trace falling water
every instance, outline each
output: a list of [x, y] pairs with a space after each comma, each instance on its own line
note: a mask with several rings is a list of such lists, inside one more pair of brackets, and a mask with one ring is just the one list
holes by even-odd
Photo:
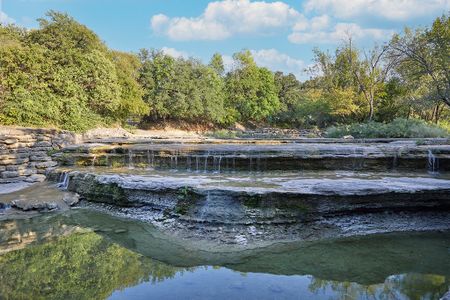
[[428, 150], [428, 159], [427, 163], [428, 167], [428, 172], [433, 173], [437, 173], [439, 169], [439, 161], [437, 157], [433, 154], [431, 150]]
[[196, 172], [199, 172], [199, 157], [197, 156], [195, 157], [196, 161]]
[[130, 169], [134, 169], [133, 158], [133, 154], [131, 149], [129, 149], [128, 152], [128, 168]]
[[221, 171], [221, 164], [222, 156], [219, 156], [218, 161], [218, 171], [216, 172], [220, 173]]
[[208, 172], [207, 171], [208, 163], [208, 155], [205, 156], [204, 165], [204, 173]]
[[398, 165], [398, 152], [395, 152], [393, 157], [393, 161], [392, 168], [395, 169]]
[[69, 173], [65, 172], [61, 174], [59, 182], [57, 185], [58, 188], [65, 190], [68, 188], [70, 178]]
[[191, 158], [188, 154], [188, 156], [186, 156], [186, 166], [188, 171], [191, 171]]

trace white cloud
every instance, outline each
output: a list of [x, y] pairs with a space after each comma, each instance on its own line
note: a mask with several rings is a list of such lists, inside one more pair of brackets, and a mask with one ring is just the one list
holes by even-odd
[[267, 33], [267, 31], [288, 26], [292, 26], [301, 15], [287, 4], [282, 2], [273, 2], [242, 0], [223, 0], [209, 3], [202, 15], [194, 18], [178, 17], [170, 18], [162, 14], [153, 16], [151, 22], [152, 29], [157, 33], [166, 35], [173, 40], [222, 40], [237, 34], [256, 34]]
[[[332, 44], [341, 42], [351, 37], [355, 39], [359, 39], [368, 38], [376, 40], [386, 40], [390, 38], [394, 32], [393, 30], [387, 30], [375, 28], [362, 28], [358, 25], [354, 23], [338, 23], [330, 30], [320, 30], [316, 31], [312, 30], [304, 31], [295, 31], [288, 36], [289, 41], [296, 44], [315, 43], [327, 43]], [[319, 26], [318, 28], [324, 28]]]
[[305, 65], [303, 61], [298, 59], [293, 58], [287, 54], [281, 53], [275, 49], [263, 49], [261, 50], [250, 50], [254, 58], [256, 63], [260, 66], [265, 67], [273, 71], [281, 71], [284, 73], [291, 73], [295, 75], [299, 79], [304, 76], [303, 72]]
[[176, 50], [178, 49], [167, 47], [162, 47], [160, 50], [165, 54], [171, 56], [175, 58], [182, 58], [186, 59], [189, 58], [189, 54], [187, 52]]
[[164, 30], [164, 27], [169, 23], [170, 19], [166, 16], [163, 14], [157, 14], [159, 15], [154, 15], [151, 20], [151, 28], [152, 26], [153, 30], [158, 31]]
[[[294, 58], [284, 53], [282, 53], [275, 49], [263, 49], [259, 50], [250, 50], [251, 53], [257, 65], [268, 68], [273, 71], [281, 71], [286, 74], [291, 73], [295, 75], [299, 79], [304, 79], [305, 75], [304, 70], [306, 66], [302, 60]], [[222, 55], [225, 71], [228, 72], [233, 70], [235, 66], [233, 57], [229, 55]]]
[[436, 13], [447, 11], [450, 9], [450, 0], [308, 0], [305, 5], [305, 10], [309, 11], [326, 12], [343, 19], [368, 15], [373, 15], [392, 20], [405, 20], [416, 17], [424, 16]]
[[15, 23], [15, 20], [7, 15], [7, 14], [0, 10], [0, 24], [8, 24]]

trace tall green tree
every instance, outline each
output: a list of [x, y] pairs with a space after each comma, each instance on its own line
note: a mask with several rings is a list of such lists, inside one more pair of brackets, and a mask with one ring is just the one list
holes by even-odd
[[249, 51], [245, 51], [234, 54], [234, 58], [237, 68], [227, 74], [226, 82], [227, 98], [227, 103], [233, 118], [238, 121], [262, 121], [272, 114], [278, 111], [280, 106], [276, 88], [274, 74], [266, 68], [258, 67]]
[[450, 108], [450, 19], [447, 14], [435, 20], [431, 28], [412, 30], [407, 27], [402, 35], [398, 34], [393, 37], [390, 43], [391, 55], [392, 59], [399, 61], [398, 70], [406, 79], [420, 81], [429, 80], [430, 86], [434, 91], [441, 102]]

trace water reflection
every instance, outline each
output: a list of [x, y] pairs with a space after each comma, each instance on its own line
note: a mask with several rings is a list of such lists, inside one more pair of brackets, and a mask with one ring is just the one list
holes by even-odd
[[207, 251], [189, 251], [188, 246], [168, 240], [151, 226], [143, 223], [115, 218], [108, 215], [82, 210], [24, 220], [4, 221], [0, 225], [0, 299], [104, 299], [110, 297], [114, 299], [146, 299], [153, 298], [176, 299], [224, 299], [228, 298], [237, 299], [438, 299], [450, 288], [450, 233], [425, 233], [395, 234], [302, 244], [279, 245], [263, 249], [223, 253], [215, 253]]

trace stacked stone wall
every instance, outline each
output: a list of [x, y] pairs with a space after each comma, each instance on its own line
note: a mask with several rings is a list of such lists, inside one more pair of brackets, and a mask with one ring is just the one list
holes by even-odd
[[75, 143], [77, 139], [76, 135], [70, 132], [51, 129], [17, 128], [0, 127], [0, 183], [9, 183], [21, 181], [34, 182], [43, 181], [47, 172], [57, 166], [57, 162], [52, 160], [51, 154], [68, 145]]

